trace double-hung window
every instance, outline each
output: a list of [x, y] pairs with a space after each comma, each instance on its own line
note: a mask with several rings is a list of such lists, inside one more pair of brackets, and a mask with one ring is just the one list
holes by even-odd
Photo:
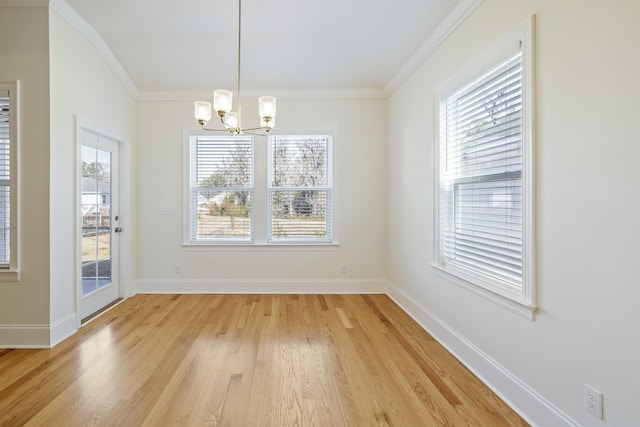
[[0, 280], [17, 280], [17, 223], [16, 205], [17, 195], [16, 187], [17, 123], [18, 119], [17, 98], [18, 82], [8, 84], [0, 83], [0, 271], [5, 271]]
[[268, 241], [272, 243], [301, 242], [327, 243], [332, 241], [332, 137], [328, 135], [278, 135], [269, 137], [268, 182]]
[[253, 207], [254, 189], [253, 166], [253, 138], [244, 136], [190, 136], [190, 195], [189, 199], [190, 229], [190, 243], [250, 243], [253, 239]]
[[533, 253], [532, 127], [531, 24], [527, 29], [509, 37], [441, 89], [438, 94], [437, 192], [436, 233], [437, 237], [436, 266], [459, 279], [465, 284], [516, 311], [530, 317], [534, 314]]

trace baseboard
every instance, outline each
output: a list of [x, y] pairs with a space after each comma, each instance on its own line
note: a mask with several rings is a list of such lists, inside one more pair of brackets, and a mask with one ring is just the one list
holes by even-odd
[[77, 318], [76, 313], [70, 313], [51, 324], [50, 333], [50, 342], [51, 348], [72, 335], [77, 331]]
[[70, 313], [49, 325], [44, 324], [0, 325], [0, 348], [25, 349], [50, 348], [72, 335], [77, 331], [76, 324], [76, 313]]
[[50, 348], [50, 329], [49, 325], [41, 324], [12, 324], [10, 325], [0, 325], [0, 348], [20, 349], [27, 348]]
[[265, 293], [270, 294], [301, 294], [308, 293], [331, 294], [350, 294], [385, 293], [387, 288], [387, 281], [383, 279], [346, 279], [342, 280], [332, 279], [325, 280], [311, 279], [233, 279], [181, 280], [164, 280], [142, 279], [137, 281], [136, 288], [136, 294], [164, 294], [168, 293], [191, 294], [218, 294], [222, 293], [251, 294]]
[[404, 291], [392, 283], [388, 282], [387, 294], [406, 312], [462, 363], [469, 369], [502, 399], [528, 422], [533, 426], [565, 426], [576, 427], [580, 425], [550, 403], [535, 391], [482, 351]]

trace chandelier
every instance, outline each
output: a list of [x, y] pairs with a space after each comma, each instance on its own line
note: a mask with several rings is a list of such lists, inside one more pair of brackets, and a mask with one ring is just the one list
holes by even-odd
[[[260, 121], [260, 126], [249, 128], [242, 128], [242, 121], [240, 97], [241, 53], [241, 21], [242, 9], [241, 4], [242, 0], [238, 0], [238, 49], [237, 72], [237, 112], [232, 112], [232, 106], [233, 94], [230, 90], [218, 89], [214, 90], [213, 105], [209, 102], [203, 101], [195, 101], [195, 118], [204, 130], [209, 131], [227, 131], [234, 135], [245, 133], [260, 135], [268, 133], [275, 126], [276, 104], [276, 98], [272, 96], [263, 96], [258, 98], [258, 102]], [[207, 127], [207, 123], [211, 120], [212, 114], [212, 108], [218, 115], [223, 128], [211, 128]]]

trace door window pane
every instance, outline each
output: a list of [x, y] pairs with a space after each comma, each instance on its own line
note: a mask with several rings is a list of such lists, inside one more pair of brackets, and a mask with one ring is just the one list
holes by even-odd
[[112, 281], [111, 254], [112, 250], [111, 231], [111, 152], [83, 145], [82, 150], [82, 251], [82, 294], [85, 295], [111, 283]]

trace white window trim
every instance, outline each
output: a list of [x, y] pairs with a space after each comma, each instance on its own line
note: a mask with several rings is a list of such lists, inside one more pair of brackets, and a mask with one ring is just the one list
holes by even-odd
[[10, 102], [10, 159], [11, 179], [9, 187], [11, 200], [10, 205], [10, 256], [8, 268], [0, 269], [0, 282], [20, 282], [20, 265], [19, 261], [20, 249], [19, 240], [21, 235], [18, 209], [19, 205], [19, 184], [18, 180], [19, 174], [17, 170], [18, 165], [20, 133], [20, 110], [19, 106], [20, 94], [20, 81], [17, 80], [10, 83], [0, 83], [0, 90], [8, 90]]
[[[436, 89], [434, 110], [435, 121], [433, 168], [434, 176], [434, 259], [431, 265], [445, 279], [526, 318], [533, 320], [537, 309], [536, 303], [535, 250], [535, 192], [533, 172], [535, 168], [534, 155], [535, 127], [535, 85], [534, 64], [535, 16], [531, 16], [526, 22], [496, 43]], [[439, 214], [440, 210], [439, 157], [440, 113], [440, 100], [490, 69], [507, 57], [512, 45], [522, 40], [523, 94], [523, 169], [522, 173], [523, 185], [523, 273], [521, 289], [516, 290], [509, 286], [501, 286], [466, 273], [462, 270], [440, 264], [441, 259]]]
[[[190, 251], [251, 251], [315, 251], [336, 250], [340, 247], [339, 236], [339, 217], [338, 212], [339, 196], [338, 149], [338, 126], [315, 128], [310, 127], [294, 128], [279, 128], [271, 131], [269, 135], [279, 136], [304, 135], [329, 135], [332, 139], [331, 159], [332, 165], [332, 242], [304, 241], [267, 242], [268, 203], [267, 198], [268, 188], [266, 162], [268, 158], [266, 137], [254, 137], [254, 199], [256, 203], [253, 207], [254, 216], [253, 233], [253, 241], [240, 241], [190, 242], [190, 233], [190, 140], [191, 136], [212, 136], [211, 132], [203, 131], [199, 126], [183, 125], [182, 133], [183, 141], [182, 157], [183, 171], [183, 196], [182, 247]], [[259, 205], [263, 200], [266, 205]]]

